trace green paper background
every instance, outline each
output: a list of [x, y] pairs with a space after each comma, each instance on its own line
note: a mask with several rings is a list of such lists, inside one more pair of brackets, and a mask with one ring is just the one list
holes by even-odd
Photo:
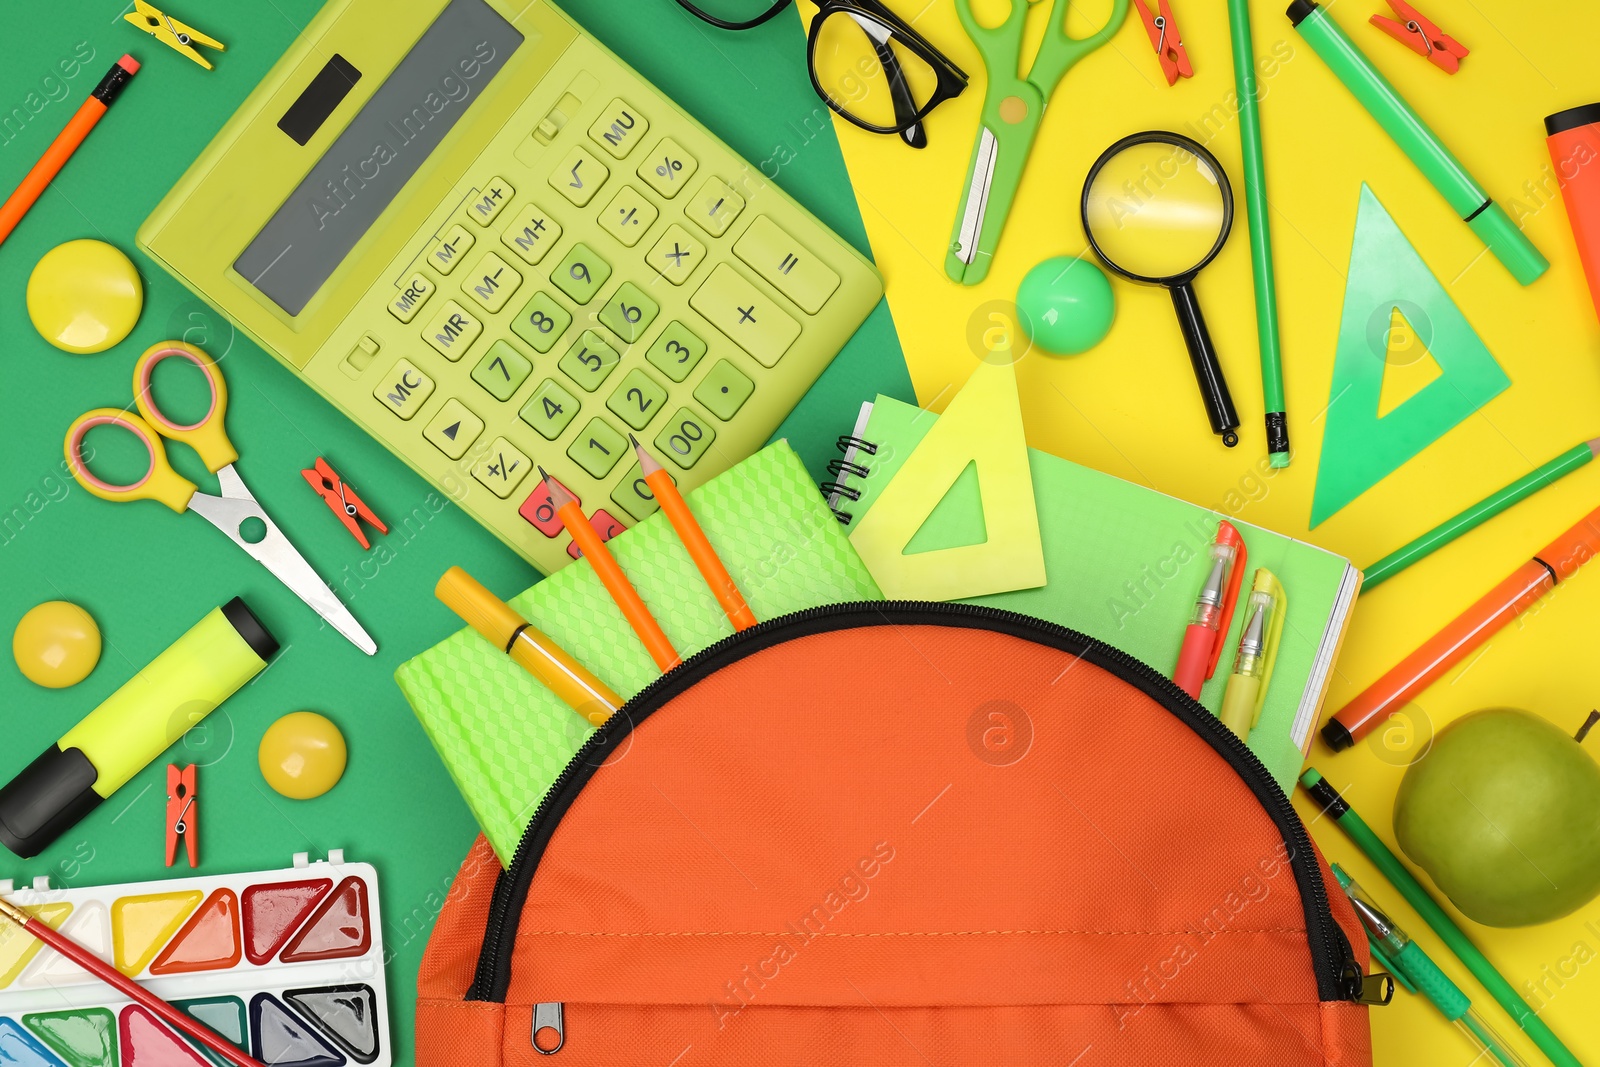
[[[145, 66], [0, 252], [0, 391], [8, 412], [0, 439], [0, 627], [8, 634], [26, 609], [51, 598], [77, 601], [97, 619], [106, 641], [100, 664], [86, 681], [62, 691], [45, 690], [23, 679], [10, 656], [0, 656], [0, 777], [14, 774], [214, 606], [241, 594], [284, 645], [268, 670], [47, 852], [27, 862], [0, 852], [0, 877], [52, 876], [56, 885], [108, 884], [163, 876], [164, 763], [200, 763], [201, 874], [287, 867], [293, 852], [340, 848], [380, 870], [396, 1063], [410, 1063], [414, 979], [431, 923], [476, 828], [391, 677], [397, 665], [460, 627], [430, 593], [440, 572], [458, 562], [503, 596], [525, 588], [536, 577], [530, 568], [151, 263], [133, 249], [133, 231], [320, 6], [311, 0], [210, 4], [192, 2], [171, 12], [229, 45], [210, 73], [131, 29], [113, 3], [14, 5], [0, 85], [0, 186], [18, 181], [117, 57], [131, 51]], [[149, 503], [118, 507], [92, 498], [62, 473], [62, 436], [73, 417], [92, 407], [130, 402], [132, 360], [151, 343], [183, 335], [224, 359], [230, 390], [229, 430], [242, 455], [238, 468], [269, 513], [380, 643], [377, 657], [364, 657], [205, 521]], [[738, 36], [703, 27], [668, 0], [572, 0], [565, 9], [752, 162], [780, 165], [777, 182], [864, 252], [867, 242], [827, 112], [806, 82], [802, 33], [795, 13]], [[146, 308], [133, 335], [108, 353], [72, 357], [44, 344], [27, 319], [24, 292], [31, 268], [51, 246], [83, 236], [106, 240], [133, 256], [146, 282]], [[879, 391], [912, 399], [887, 307], [883, 304], [782, 429], [817, 476], [863, 399]], [[253, 757], [261, 735], [277, 717], [302, 708], [326, 713], [344, 729], [352, 757], [343, 783], [318, 801], [290, 802], [266, 788]], [[391, 528], [364, 553], [298, 474], [319, 456], [329, 459]], [[177, 447], [175, 464], [213, 489], [191, 452]], [[59, 67], [93, 51], [69, 79]]]

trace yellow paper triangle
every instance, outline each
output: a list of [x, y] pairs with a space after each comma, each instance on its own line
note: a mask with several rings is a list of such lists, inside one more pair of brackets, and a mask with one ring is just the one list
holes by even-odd
[[1381, 419], [1419, 393], [1427, 385], [1442, 376], [1443, 370], [1428, 350], [1426, 344], [1398, 307], [1391, 311], [1391, 324], [1387, 339], [1384, 372], [1376, 415]]
[[[0, 989], [8, 986], [43, 947], [43, 943], [25, 930], [7, 923], [0, 927]], [[59, 930], [62, 923], [73, 910], [73, 904], [66, 902], [54, 902], [25, 906], [22, 909], [52, 928]]]
[[204, 894], [198, 890], [151, 894], [121, 898], [112, 905], [111, 914], [115, 966], [130, 978], [138, 975], [151, 961], [199, 904]]
[[[982, 362], [857, 526], [850, 538], [888, 599], [953, 600], [1043, 586], [1046, 580], [1041, 538], [1013, 365]], [[908, 554], [907, 549], [969, 465], [975, 465], [982, 508], [983, 542]]]

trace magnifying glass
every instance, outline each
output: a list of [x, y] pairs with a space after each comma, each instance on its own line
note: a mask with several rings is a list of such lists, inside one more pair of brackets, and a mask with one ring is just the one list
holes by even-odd
[[1194, 289], [1194, 278], [1219, 253], [1231, 231], [1234, 195], [1220, 162], [1199, 143], [1175, 133], [1152, 131], [1128, 136], [1109, 147], [1095, 162], [1084, 184], [1081, 207], [1084, 226], [1091, 247], [1107, 268], [1132, 281], [1166, 287], [1171, 295], [1213, 432], [1230, 448], [1237, 445], [1239, 420]]

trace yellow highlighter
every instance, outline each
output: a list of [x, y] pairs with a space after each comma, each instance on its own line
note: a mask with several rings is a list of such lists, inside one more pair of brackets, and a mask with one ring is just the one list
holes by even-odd
[[0, 789], [0, 843], [25, 860], [39, 853], [127, 782], [265, 667], [280, 646], [240, 598], [213, 610]]
[[1269, 570], [1260, 567], [1256, 572], [1243, 615], [1245, 621], [1232, 674], [1229, 679], [1218, 718], [1242, 740], [1247, 739], [1261, 712], [1274, 667], [1286, 615], [1287, 597], [1283, 587]]

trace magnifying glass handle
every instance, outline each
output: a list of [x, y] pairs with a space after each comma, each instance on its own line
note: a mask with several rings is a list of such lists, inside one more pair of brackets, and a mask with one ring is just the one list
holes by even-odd
[[1236, 446], [1239, 439], [1236, 430], [1240, 422], [1191, 280], [1169, 288], [1213, 433], [1219, 435], [1227, 448]]

